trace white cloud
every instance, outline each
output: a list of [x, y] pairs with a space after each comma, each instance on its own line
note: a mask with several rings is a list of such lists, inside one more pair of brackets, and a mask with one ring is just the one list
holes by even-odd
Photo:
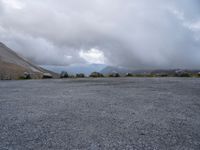
[[72, 59], [73, 57], [69, 55], [65, 55], [63, 56], [67, 59]]
[[196, 31], [200, 31], [200, 20], [198, 21], [193, 23], [189, 23], [188, 26], [191, 30], [195, 32]]
[[100, 64], [104, 64], [105, 62], [105, 57], [103, 52], [95, 48], [93, 48], [87, 51], [84, 51], [82, 49], [79, 53], [80, 57], [87, 61], [89, 63]]
[[184, 21], [185, 19], [184, 13], [179, 10], [177, 10], [177, 9], [172, 7], [168, 7], [168, 10], [172, 13], [180, 20]]
[[184, 28], [191, 30], [189, 31], [193, 32], [193, 36], [196, 41], [199, 41], [200, 39], [200, 20], [196, 20], [194, 21], [193, 19], [185, 17], [185, 16], [184, 12], [181, 11], [174, 8], [170, 7], [168, 10], [175, 15], [175, 17], [179, 20], [180, 20], [181, 23], [183, 27], [186, 27]]
[[24, 4], [22, 0], [2, 0], [3, 2], [6, 6], [6, 8], [7, 6], [9, 10], [9, 8], [18, 9], [23, 9], [21, 8], [25, 7], [25, 2]]

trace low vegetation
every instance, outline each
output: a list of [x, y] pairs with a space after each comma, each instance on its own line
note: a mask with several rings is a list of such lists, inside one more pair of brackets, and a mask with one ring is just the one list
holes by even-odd
[[103, 77], [105, 76], [101, 73], [97, 72], [92, 72], [94, 73], [91, 73], [89, 77], [91, 77], [96, 78]]
[[84, 78], [85, 76], [85, 74], [81, 73], [77, 74], [76, 73], [76, 78]]
[[63, 71], [62, 71], [60, 75], [60, 78], [68, 78], [69, 76], [69, 74], [67, 72]]
[[120, 74], [116, 72], [109, 74], [109, 77], [120, 77]]
[[133, 77], [133, 74], [131, 73], [126, 73], [125, 77]]
[[[166, 72], [160, 73], [153, 73], [155, 72], [149, 73], [132, 73], [120, 74], [116, 72], [110, 73], [112, 74], [105, 75], [99, 72], [93, 72], [88, 76], [82, 73], [78, 73], [75, 75], [67, 73], [69, 72], [62, 71], [60, 75], [60, 77], [61, 79], [66, 78], [85, 78], [89, 77], [94, 78], [111, 77], [137, 77], [142, 78], [146, 77], [150, 78], [157, 77], [163, 78], [161, 77], [191, 77], [200, 78], [200, 72], [178, 71], [171, 72], [167, 73]], [[24, 72], [24, 74], [14, 74], [11, 72], [6, 72], [2, 73], [4, 74], [0, 73], [0, 80], [11, 80], [16, 79], [21, 80], [38, 79], [48, 79], [55, 78], [49, 73], [37, 74], [33, 74], [28, 72]], [[18, 77], [18, 78], [15, 77], [19, 76]], [[59, 78], [58, 76], [57, 78]]]

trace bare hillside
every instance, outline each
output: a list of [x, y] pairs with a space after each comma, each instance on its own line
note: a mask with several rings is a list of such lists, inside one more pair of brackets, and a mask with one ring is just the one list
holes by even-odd
[[22, 76], [23, 76], [25, 72], [29, 73], [30, 74], [32, 78], [38, 79], [42, 78], [43, 74], [46, 73], [50, 73], [54, 76], [52, 77], [57, 77], [57, 74], [54, 73], [37, 66], [26, 60], [9, 48], [4, 44], [0, 42], [0, 79], [18, 79]]

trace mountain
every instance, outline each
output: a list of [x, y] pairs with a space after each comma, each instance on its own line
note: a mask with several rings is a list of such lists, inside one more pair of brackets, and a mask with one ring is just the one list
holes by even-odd
[[101, 71], [102, 69], [106, 67], [106, 65], [100, 64], [72, 64], [74, 65], [65, 66], [61, 66], [45, 65], [40, 66], [42, 67], [49, 70], [53, 71], [57, 73], [62, 73], [60, 72], [65, 71], [69, 73], [70, 74], [74, 74], [74, 75], [78, 73], [84, 73], [86, 75], [90, 75], [91, 73], [96, 71], [97, 72]]
[[108, 66], [106, 67], [100, 71], [101, 73], [107, 75], [112, 73], [115, 72], [122, 74], [131, 73], [134, 71], [128, 68], [120, 67]]
[[33, 64], [24, 58], [20, 56], [4, 44], [0, 42], [0, 79], [18, 79], [23, 76], [24, 76], [25, 71], [26, 72], [30, 74], [32, 78], [38, 79], [42, 78], [43, 74], [48, 73], [50, 73], [53, 77], [57, 77], [57, 74], [53, 72], [46, 70], [40, 67]]

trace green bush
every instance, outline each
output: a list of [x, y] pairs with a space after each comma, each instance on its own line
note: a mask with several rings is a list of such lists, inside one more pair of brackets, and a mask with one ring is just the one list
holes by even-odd
[[104, 75], [98, 72], [94, 72], [90, 74], [90, 78], [91, 77], [95, 78], [104, 77]]
[[112, 77], [120, 77], [120, 74], [116, 73], [112, 73], [114, 74], [110, 74], [107, 76]]
[[128, 73], [124, 76], [127, 77], [133, 77], [133, 74], [129, 73]]
[[84, 78], [86, 76], [82, 73], [78, 74], [76, 74], [76, 78]]
[[62, 71], [60, 75], [60, 78], [68, 78], [69, 76], [67, 72], [63, 71]]

